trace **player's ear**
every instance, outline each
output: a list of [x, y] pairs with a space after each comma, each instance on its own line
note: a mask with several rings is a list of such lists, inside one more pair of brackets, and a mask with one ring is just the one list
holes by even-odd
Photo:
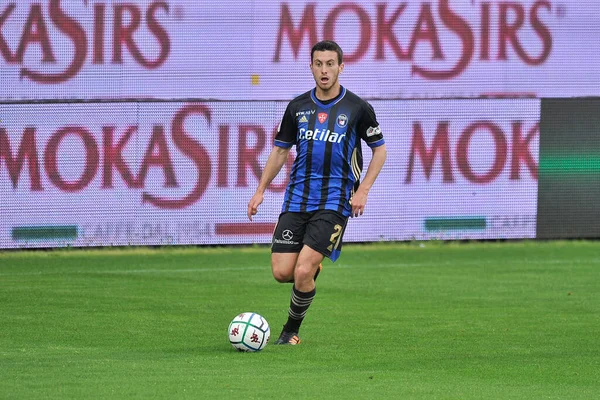
[[340, 71], [338, 72], [342, 73], [344, 68], [344, 64], [343, 61], [340, 65]]

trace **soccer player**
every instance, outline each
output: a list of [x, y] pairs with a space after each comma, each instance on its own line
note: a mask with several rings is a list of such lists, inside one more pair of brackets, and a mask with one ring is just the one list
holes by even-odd
[[[292, 100], [288, 105], [274, 140], [274, 146], [269, 156], [257, 189], [248, 205], [248, 218], [252, 220], [264, 198], [264, 192], [286, 162], [290, 150], [295, 144], [297, 153], [291, 172], [278, 222], [273, 235], [271, 251], [272, 274], [278, 282], [293, 282], [288, 318], [278, 339], [275, 344], [300, 344], [298, 332], [308, 309], [316, 295], [315, 280], [322, 267], [321, 262], [325, 256], [334, 261], [339, 257], [342, 245], [342, 239], [348, 218], [361, 216], [365, 209], [368, 194], [385, 162], [386, 152], [384, 139], [372, 106], [339, 84], [338, 76], [344, 69], [342, 48], [334, 41], [322, 41], [312, 46], [310, 67], [317, 86]], [[366, 142], [373, 154], [364, 179], [360, 182], [362, 167], [361, 140]]]

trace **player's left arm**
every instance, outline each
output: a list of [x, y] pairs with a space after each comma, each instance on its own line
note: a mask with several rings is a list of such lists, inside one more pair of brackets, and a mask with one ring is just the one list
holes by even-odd
[[373, 108], [368, 102], [364, 102], [363, 107], [362, 114], [357, 126], [360, 137], [368, 144], [372, 151], [372, 158], [369, 164], [365, 177], [352, 197], [351, 203], [352, 209], [351, 217], [357, 217], [363, 214], [367, 201], [367, 197], [385, 162], [387, 154], [384, 138]]
[[352, 216], [357, 217], [363, 214], [367, 201], [368, 194], [380, 172], [385, 162], [387, 154], [385, 143], [372, 148], [372, 158], [369, 164], [365, 177], [360, 184], [358, 189], [352, 198]]

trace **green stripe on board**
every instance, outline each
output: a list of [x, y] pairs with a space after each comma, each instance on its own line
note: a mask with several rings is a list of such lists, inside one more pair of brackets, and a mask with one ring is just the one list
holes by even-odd
[[574, 155], [552, 156], [545, 156], [541, 157], [539, 168], [541, 172], [564, 173], [592, 173], [596, 174], [600, 172], [600, 154], [576, 154]]
[[73, 225], [71, 226], [39, 226], [17, 227], [12, 227], [12, 239], [17, 241], [40, 240], [45, 240], [76, 239], [78, 234], [78, 227]]
[[425, 229], [428, 231], [463, 230], [482, 229], [486, 229], [486, 217], [433, 217], [425, 219]]

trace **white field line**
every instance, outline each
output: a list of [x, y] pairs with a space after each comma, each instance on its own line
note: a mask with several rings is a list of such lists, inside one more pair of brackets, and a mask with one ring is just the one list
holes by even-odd
[[[266, 264], [261, 266], [219, 267], [171, 269], [170, 268], [158, 269], [104, 270], [80, 270], [59, 272], [51, 271], [21, 272], [0, 272], [0, 276], [34, 276], [57, 275], [71, 275], [75, 274], [88, 275], [99, 275], [106, 274], [121, 275], [144, 274], [164, 274], [195, 273], [236, 272], [270, 269], [270, 265]], [[595, 264], [600, 263], [600, 258], [590, 258], [592, 259], [538, 260], [528, 260], [525, 264], [536, 265], [585, 264], [593, 263]], [[379, 264], [365, 266], [369, 269], [400, 268], [410, 268], [431, 267], [435, 263], [405, 263], [399, 262], [397, 263]], [[339, 270], [359, 268], [365, 268], [364, 264], [359, 264], [345, 263], [343, 264], [329, 265], [325, 268], [332, 271]], [[473, 260], [460, 264], [466, 266], [486, 265], [490, 261], [483, 261]], [[451, 266], [457, 264], [454, 262], [445, 262], [441, 263], [436, 263], [437, 266]]]

